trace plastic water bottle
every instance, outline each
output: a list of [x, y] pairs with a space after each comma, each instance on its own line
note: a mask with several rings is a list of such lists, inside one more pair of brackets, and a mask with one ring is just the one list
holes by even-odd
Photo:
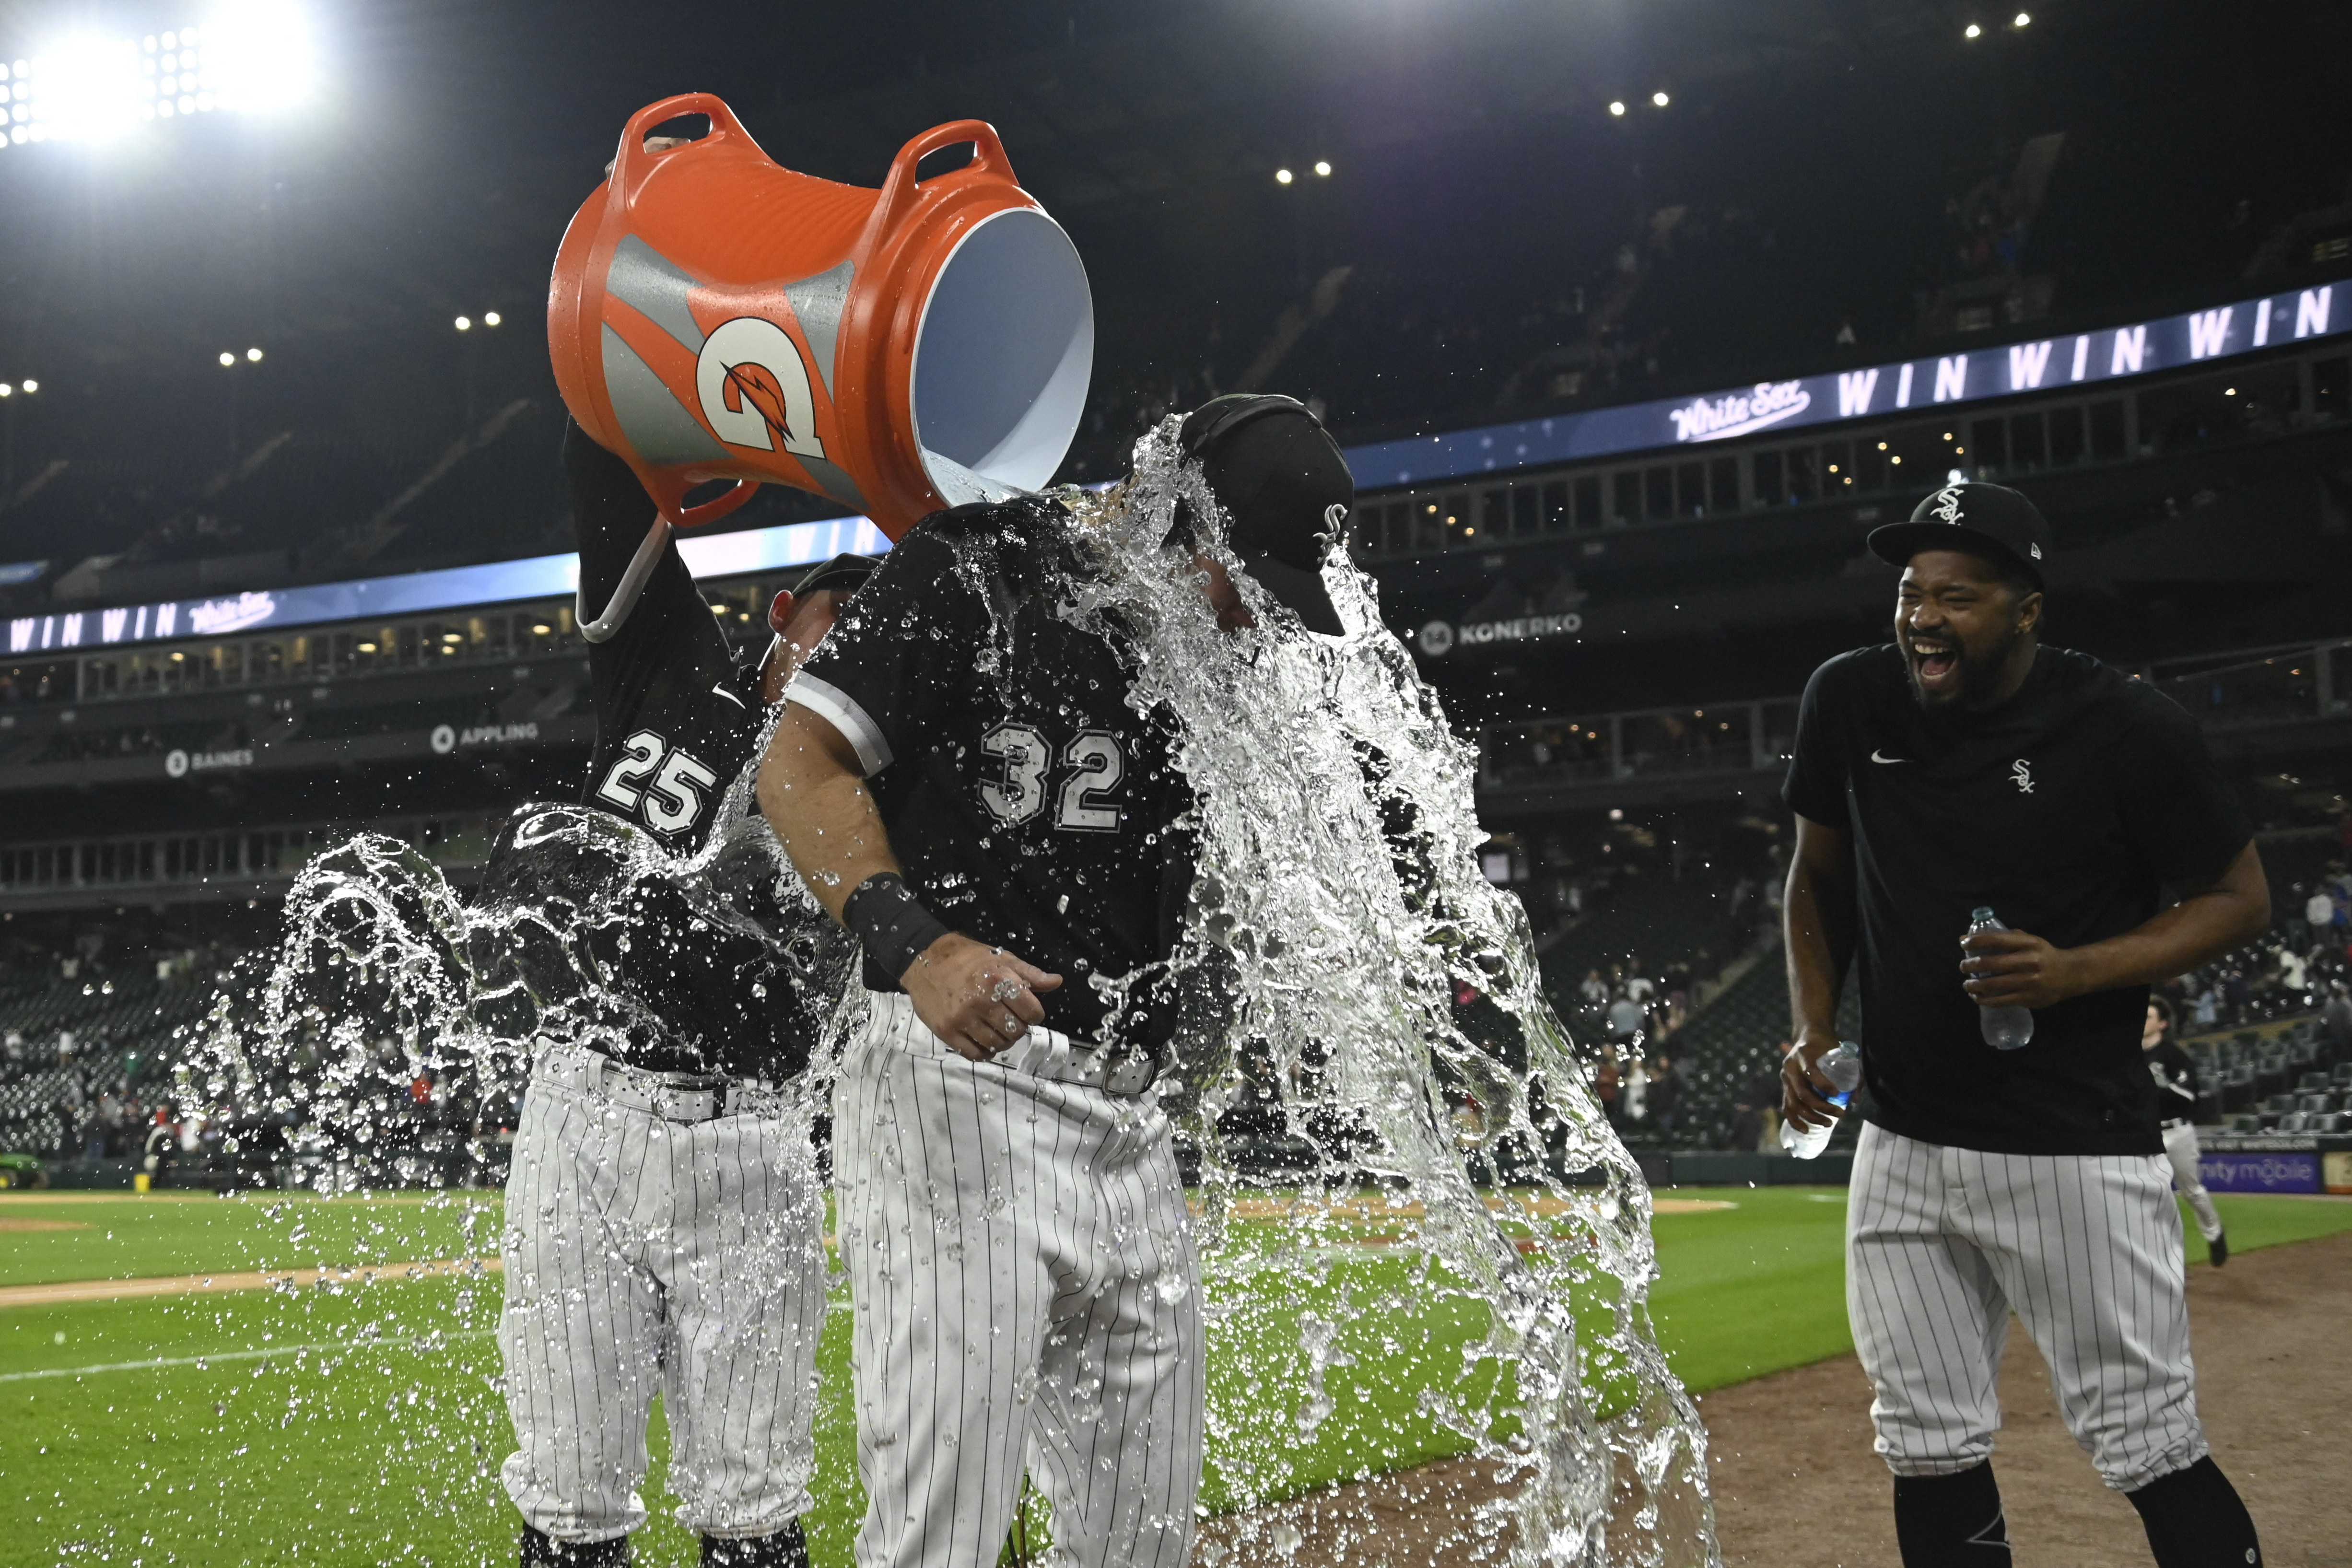
[[[2032, 1010], [2017, 1005], [1980, 1006], [1980, 1032], [1985, 1042], [1997, 1049], [2012, 1050], [2030, 1043], [2035, 1029]], [[1970, 934], [1982, 931], [2004, 931], [2009, 930], [1990, 907], [1979, 907], [1972, 911]]]
[[[1815, 1064], [1823, 1074], [1838, 1090], [1825, 1098], [1843, 1110], [1848, 1105], [1853, 1090], [1860, 1085], [1863, 1070], [1859, 1045], [1843, 1041], [1822, 1056]], [[1813, 1159], [1822, 1153], [1835, 1129], [1836, 1122], [1828, 1122], [1808, 1130], [1801, 1130], [1786, 1120], [1780, 1128], [1783, 1149], [1799, 1159]]]

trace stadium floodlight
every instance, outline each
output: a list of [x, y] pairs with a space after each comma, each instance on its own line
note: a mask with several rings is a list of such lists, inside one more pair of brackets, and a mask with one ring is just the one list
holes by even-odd
[[1652, 101], [1655, 107], [1663, 109], [1668, 106], [1670, 100], [1669, 96], [1664, 90], [1654, 91], [1652, 97]]
[[1979, 25], [1971, 22], [1965, 29], [1964, 36], [1967, 39], [1974, 40], [1980, 37], [1982, 30]]
[[1275, 177], [1277, 183], [1286, 186], [1293, 183], [1294, 177], [1292, 171], [1285, 167], [1276, 170]]
[[2021, 29], [2031, 25], [2032, 19], [2030, 14], [2021, 11], [2015, 16], [2012, 24], [2014, 27]]
[[4, 399], [13, 395], [15, 390], [13, 386], [5, 383], [0, 383], [0, 399]]
[[459, 315], [455, 318], [454, 324], [456, 330], [460, 332], [465, 332], [470, 331], [473, 324], [471, 318], [465, 315]]
[[1318, 160], [1314, 166], [1314, 172], [1319, 177], [1328, 177], [1332, 172], [1332, 165], [1327, 161]]
[[37, 380], [28, 378], [20, 383], [20, 390], [26, 395], [32, 395], [38, 392], [40, 384]]
[[218, 354], [218, 363], [224, 367], [232, 367], [236, 363], [236, 356], [232, 352], [223, 351]]
[[502, 316], [499, 311], [495, 310], [485, 311], [482, 321], [485, 326], [490, 328], [497, 328], [502, 324]]
[[131, 39], [110, 40], [90, 35], [65, 39], [31, 61], [29, 122], [51, 138], [109, 141], [134, 128], [140, 121], [142, 79], [138, 53]]
[[240, 0], [228, 7], [203, 30], [204, 78], [200, 85], [213, 92], [222, 106], [243, 112], [268, 112], [297, 106], [309, 99], [315, 87], [315, 69], [309, 27], [301, 9], [287, 0]]
[[215, 111], [266, 112], [297, 104], [310, 97], [316, 85], [310, 29], [300, 8], [290, 0], [232, 0], [210, 23], [121, 39], [80, 34], [47, 47], [29, 58], [0, 65], [0, 118], [7, 123], [5, 145], [53, 140], [104, 142], [147, 122]]
[[1622, 100], [1612, 100], [1609, 105], [1609, 111], [1612, 117], [1622, 117], [1626, 111], [1626, 106]]
[[247, 351], [246, 357], [249, 363], [259, 363], [263, 357], [263, 352], [258, 346], [250, 348]]

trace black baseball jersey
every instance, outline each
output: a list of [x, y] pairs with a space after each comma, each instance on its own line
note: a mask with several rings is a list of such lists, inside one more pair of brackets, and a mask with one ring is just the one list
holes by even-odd
[[[697, 853], [708, 839], [720, 797], [752, 759], [764, 721], [757, 688], [760, 654], [740, 658], [671, 541], [619, 627], [607, 640], [590, 644], [588, 662], [598, 734], [583, 801], [644, 827], [674, 854]], [[573, 423], [568, 425], [562, 454], [577, 531], [582, 599], [591, 617], [604, 615], [656, 513], [627, 463], [603, 449]]]
[[1855, 1102], [1868, 1119], [1908, 1138], [1990, 1152], [2034, 1154], [2142, 1153], [2159, 1150], [2155, 1086], [2139, 1060], [2147, 989], [2127, 986], [2080, 996], [2036, 1013], [2034, 1039], [2021, 1050], [1999, 1051], [1982, 1042], [1979, 1010], [1962, 989], [1960, 941], [1976, 906], [1991, 906], [2006, 924], [2069, 949], [2128, 932], [2158, 913], [2163, 886], [2193, 883], [2223, 871], [2252, 838], [2250, 820], [2218, 774], [2195, 721], [2162, 694], [2077, 652], [2044, 647], [2021, 691], [1992, 711], [1928, 710], [1914, 699], [1901, 650], [1885, 644], [1832, 658], [1814, 674], [1804, 696], [1783, 799], [1799, 816], [1851, 833], [1856, 867], [1865, 1083]]
[[[777, 884], [788, 872], [763, 821], [751, 816], [698, 877], [625, 875], [627, 858], [561, 823], [577, 814], [537, 816], [528, 809], [509, 822], [486, 870], [485, 896], [571, 910], [632, 957], [620, 964], [586, 947], [562, 962], [551, 950], [524, 965], [541, 1015], [595, 1025], [636, 1066], [778, 1079], [801, 1071], [847, 977], [852, 939], [819, 910]], [[646, 833], [671, 856], [692, 857], [707, 848], [727, 792], [753, 765], [764, 721], [756, 658], [740, 659], [671, 541], [611, 637], [589, 646], [597, 737], [583, 803]], [[578, 535], [582, 595], [592, 616], [604, 615], [656, 512], [629, 467], [569, 424], [562, 453]], [[592, 974], [614, 988], [621, 1008], [574, 994]]]
[[2157, 1046], [2143, 1051], [2145, 1061], [2157, 1092], [2158, 1121], [2167, 1124], [2193, 1120], [2199, 1094], [2195, 1067], [2186, 1052], [2168, 1037]]
[[540, 805], [521, 807], [508, 819], [490, 854], [476, 905], [494, 920], [473, 927], [468, 952], [485, 1019], [505, 1036], [571, 1038], [639, 1067], [776, 1081], [803, 1070], [846, 973], [845, 939], [826, 940], [831, 922], [780, 939], [773, 918], [760, 920], [758, 879], [686, 873], [667, 858], [643, 858], [628, 841], [645, 830], [585, 807]]
[[[1160, 983], [1180, 931], [1195, 865], [1185, 819], [1192, 797], [1171, 762], [1170, 721], [1130, 709], [1131, 649], [1071, 625], [1057, 613], [1057, 584], [1076, 570], [1068, 513], [1049, 500], [1028, 499], [934, 514], [896, 545], [793, 682], [786, 698], [828, 720], [854, 745], [908, 886], [948, 927], [1064, 976], [1062, 987], [1041, 994], [1046, 1026], [1097, 1044], [1114, 1032], [1126, 1043], [1158, 1050], [1174, 1025]], [[1137, 973], [1134, 1002], [1117, 1017], [1102, 985]], [[877, 991], [899, 988], [869, 962], [865, 983]]]

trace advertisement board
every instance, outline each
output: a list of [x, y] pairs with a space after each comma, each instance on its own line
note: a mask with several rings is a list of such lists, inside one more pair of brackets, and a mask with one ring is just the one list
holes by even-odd
[[2315, 1152], [2209, 1152], [2200, 1156], [2200, 1179], [2210, 1191], [2223, 1193], [2307, 1194], [2320, 1192], [2320, 1154]]
[[1351, 447], [1346, 453], [1360, 489], [1433, 483], [1503, 470], [1654, 449], [1697, 447], [1776, 429], [1822, 426], [2135, 378], [2352, 331], [2352, 282], [2263, 296], [2160, 319], [1815, 375], [1764, 381], [1749, 386]]

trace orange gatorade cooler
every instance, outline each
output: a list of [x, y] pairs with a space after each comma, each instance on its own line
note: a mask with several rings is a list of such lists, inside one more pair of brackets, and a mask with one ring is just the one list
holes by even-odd
[[[549, 340], [555, 377], [571, 413], [597, 441], [629, 461], [669, 522], [687, 527], [726, 516], [766, 481], [808, 489], [864, 511], [894, 540], [933, 510], [1043, 488], [1058, 467], [1076, 429], [1090, 376], [1094, 320], [1085, 270], [1068, 236], [1017, 183], [994, 130], [978, 120], [942, 124], [912, 140], [895, 157], [879, 192], [795, 174], [771, 161], [717, 96], [689, 93], [648, 105], [628, 121], [611, 175], [579, 209], [563, 237], [550, 282]], [[707, 138], [656, 153], [644, 147], [650, 128], [688, 113], [709, 117]], [[968, 165], [918, 181], [918, 163], [928, 153], [961, 144], [974, 148]], [[691, 509], [683, 503], [693, 487], [732, 478], [732, 489]]]

